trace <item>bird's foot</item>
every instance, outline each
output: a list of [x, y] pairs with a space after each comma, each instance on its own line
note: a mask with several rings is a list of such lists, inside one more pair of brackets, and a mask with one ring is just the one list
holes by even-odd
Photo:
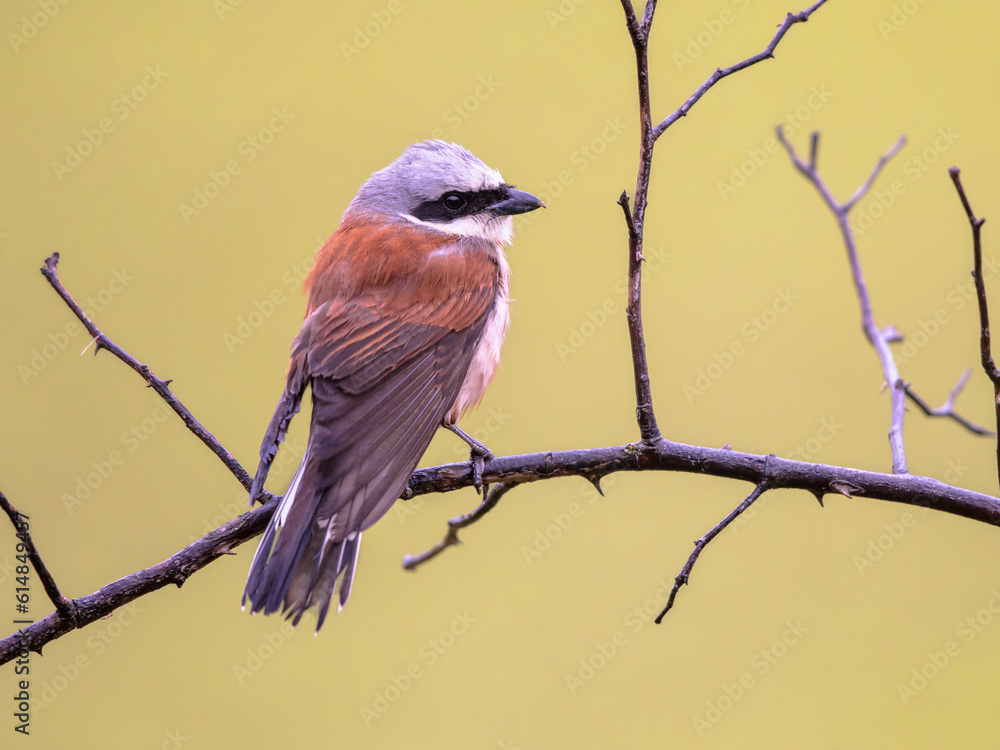
[[470, 462], [473, 478], [473, 483], [477, 493], [484, 495], [489, 486], [484, 484], [482, 479], [485, 462], [494, 459], [494, 454], [484, 444], [469, 435], [456, 426], [447, 424], [444, 426], [464, 440], [470, 446]]

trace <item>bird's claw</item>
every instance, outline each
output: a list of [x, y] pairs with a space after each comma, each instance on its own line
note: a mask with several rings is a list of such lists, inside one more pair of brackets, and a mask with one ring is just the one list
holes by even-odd
[[484, 485], [482, 478], [486, 461], [492, 460], [495, 456], [490, 451], [480, 444], [479, 448], [473, 446], [470, 452], [470, 462], [473, 478], [473, 484], [478, 494], [485, 496], [489, 484]]

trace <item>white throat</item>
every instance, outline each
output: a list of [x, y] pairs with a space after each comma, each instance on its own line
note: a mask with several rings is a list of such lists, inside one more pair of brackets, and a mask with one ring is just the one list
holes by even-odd
[[400, 217], [412, 223], [448, 234], [485, 240], [493, 246], [499, 248], [512, 244], [513, 225], [512, 216], [492, 216], [485, 214], [478, 214], [459, 218], [450, 222], [439, 222], [423, 221], [407, 213], [401, 213]]

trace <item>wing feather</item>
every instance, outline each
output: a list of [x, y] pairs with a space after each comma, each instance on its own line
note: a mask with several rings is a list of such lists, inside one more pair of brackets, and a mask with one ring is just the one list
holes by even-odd
[[413, 228], [387, 230], [383, 225], [356, 220], [342, 226], [321, 251], [307, 284], [311, 296], [302, 330], [294, 343], [284, 395], [265, 435], [255, 487], [261, 484], [307, 385], [311, 385], [313, 405], [309, 444], [292, 488], [272, 520], [253, 563], [244, 596], [253, 602], [253, 611], [285, 611], [297, 622], [308, 607], [319, 605], [321, 625], [339, 578], [341, 607], [349, 594], [361, 532], [376, 522], [398, 498], [437, 429], [458, 395], [498, 293], [498, 268], [491, 248], [483, 243]]

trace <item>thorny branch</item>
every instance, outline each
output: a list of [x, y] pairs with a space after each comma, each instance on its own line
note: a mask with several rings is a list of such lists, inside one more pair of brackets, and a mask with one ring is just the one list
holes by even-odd
[[404, 558], [403, 567], [408, 570], [415, 570], [421, 565], [431, 560], [449, 547], [461, 544], [458, 534], [459, 530], [468, 526], [479, 520], [495, 507], [498, 502], [505, 494], [517, 485], [513, 482], [502, 482], [492, 486], [479, 506], [471, 512], [451, 519], [447, 524], [448, 529], [443, 539], [427, 551], [417, 555], [408, 555]]
[[[644, 222], [655, 142], [670, 125], [683, 116], [721, 79], [771, 57], [778, 44], [792, 26], [806, 21], [827, 0], [820, 0], [800, 13], [787, 15], [768, 45], [762, 52], [728, 68], [716, 70], [681, 107], [654, 128], [652, 122], [648, 64], [648, 42], [657, 0], [647, 0], [641, 21], [636, 16], [631, 0], [621, 0], [627, 28], [633, 46], [636, 62], [640, 127], [639, 164], [633, 203], [630, 208], [628, 193], [623, 190], [617, 202], [622, 208], [628, 236], [628, 260], [626, 318], [630, 343], [636, 406], [636, 416], [642, 442], [651, 444], [663, 439], [654, 413], [641, 307], [641, 265], [644, 260], [643, 252]], [[451, 545], [446, 544], [434, 554]]]
[[162, 380], [155, 375], [147, 365], [141, 363], [112, 341], [93, 323], [63, 286], [58, 275], [58, 265], [60, 254], [56, 252], [46, 260], [40, 271], [93, 337], [95, 344], [95, 355], [104, 349], [110, 352], [140, 375], [155, 392], [178, 414], [188, 428], [192, 432], [215, 453], [242, 485], [249, 490], [253, 480], [238, 462], [221, 444], [212, 434], [208, 432], [185, 406], [173, 394], [169, 388], [171, 380]]
[[682, 586], [687, 584], [692, 570], [702, 551], [717, 535], [751, 506], [769, 487], [768, 470], [768, 462], [773, 456], [765, 457], [765, 463], [763, 471], [764, 477], [743, 501], [721, 521], [708, 532], [695, 542], [695, 547], [679, 574], [675, 577], [675, 581], [664, 607], [655, 619], [655, 624], [660, 624], [667, 613], [673, 606], [677, 594]]
[[[821, 500], [824, 494], [836, 492], [850, 499], [853, 495], [935, 509], [1000, 527], [1000, 499], [911, 474], [887, 474], [718, 449], [674, 443], [660, 438], [652, 410], [641, 325], [639, 274], [643, 228], [653, 143], [671, 124], [684, 115], [720, 79], [773, 56], [774, 49], [793, 24], [804, 21], [826, 1], [822, 0], [799, 14], [788, 14], [765, 51], [731, 67], [717, 71], [677, 110], [653, 129], [650, 121], [646, 48], [656, 2], [647, 0], [641, 22], [636, 18], [629, 0], [621, 0], [638, 62], [640, 109], [643, 125], [634, 209], [630, 209], [627, 194], [620, 199], [629, 232], [630, 258], [629, 324], [637, 393], [637, 413], [642, 439], [639, 443], [599, 448], [496, 457], [484, 463], [482, 481], [496, 485], [478, 508], [466, 515], [452, 520], [441, 550], [457, 542], [457, 530], [477, 521], [515, 485], [560, 477], [579, 476], [600, 487], [600, 478], [619, 471], [670, 471], [696, 473], [751, 482], [757, 489], [701, 541], [682, 572], [685, 583], [696, 558], [705, 545], [767, 488], [805, 489]], [[170, 584], [181, 586], [189, 576], [262, 532], [278, 504], [278, 498], [263, 491], [264, 505], [241, 515], [159, 563], [111, 583], [89, 595], [67, 600], [59, 591], [32, 543], [30, 558], [57, 610], [0, 641], [0, 664], [10, 662], [25, 648], [40, 653], [43, 646], [76, 628], [81, 628], [134, 600]], [[107, 349], [141, 375], [246, 488], [252, 483], [247, 472], [190, 413], [151, 370], [112, 342], [92, 323], [58, 280], [58, 253], [48, 259], [41, 272], [95, 339], [96, 351]], [[449, 492], [473, 485], [474, 479], [468, 461], [418, 470], [412, 476], [403, 499], [424, 494]], [[3, 506], [18, 531], [23, 516], [0, 495]], [[815, 141], [810, 165], [815, 169]], [[439, 551], [436, 547], [422, 557], [428, 558]], [[423, 561], [413, 558], [411, 566]]]
[[667, 128], [683, 116], [720, 80], [764, 60], [772, 58], [778, 44], [793, 25], [805, 22], [827, 0], [820, 0], [801, 12], [788, 14], [767, 46], [763, 51], [728, 68], [718, 69], [674, 112], [654, 127], [652, 123], [648, 65], [648, 42], [657, 0], [647, 0], [641, 22], [637, 19], [631, 0], [621, 0], [627, 27], [636, 58], [640, 130], [639, 145], [639, 163], [632, 209], [629, 209], [627, 194], [623, 192], [619, 202], [623, 209], [628, 230], [629, 251], [626, 313], [632, 357], [637, 419], [642, 441], [653, 442], [661, 438], [654, 412], [643, 328], [641, 305], [641, 264], [643, 260], [643, 235], [654, 144]]

